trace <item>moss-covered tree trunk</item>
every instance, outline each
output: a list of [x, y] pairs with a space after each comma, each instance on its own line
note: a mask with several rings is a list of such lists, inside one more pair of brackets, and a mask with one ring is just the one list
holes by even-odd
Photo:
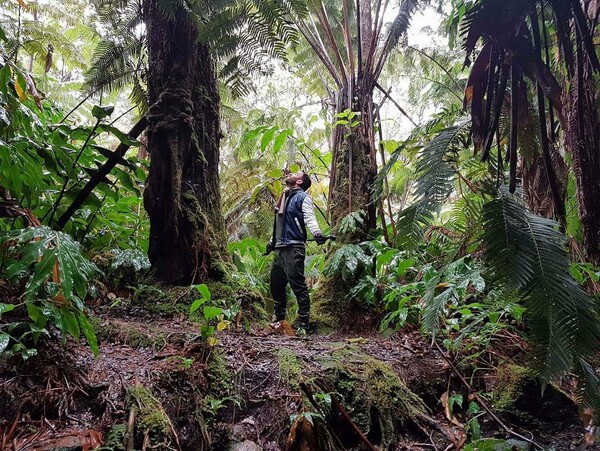
[[[363, 210], [366, 214], [365, 231], [375, 227], [376, 219], [376, 210], [371, 198], [375, 178], [377, 173], [373, 121], [373, 97], [372, 88], [364, 87], [360, 80], [357, 84], [357, 91], [354, 96], [355, 100], [350, 109], [361, 114], [350, 120], [350, 125], [337, 125], [332, 135], [332, 151], [334, 158], [332, 165], [332, 180], [330, 188], [330, 214], [333, 224], [337, 227], [343, 217], [354, 211]], [[349, 108], [348, 94], [345, 90], [338, 93], [336, 113], [342, 113]], [[359, 122], [354, 127], [350, 126], [354, 122]]]
[[[365, 212], [364, 226], [348, 234], [338, 234], [338, 243], [357, 242], [367, 239], [367, 232], [376, 227], [376, 209], [371, 197], [377, 172], [373, 120], [373, 93], [366, 82], [359, 79], [354, 96], [355, 101], [349, 109], [348, 94], [346, 90], [338, 92], [336, 111], [342, 113], [348, 109], [361, 114], [349, 120], [350, 124], [336, 126], [333, 133], [331, 146], [333, 155], [332, 176], [330, 187], [329, 211], [334, 227], [338, 227], [342, 219], [350, 213], [361, 210]], [[351, 322], [357, 318], [356, 314], [360, 309], [354, 299], [349, 299], [347, 294], [356, 284], [356, 280], [345, 281], [339, 273], [320, 279], [319, 286], [313, 297], [313, 318], [319, 325], [327, 328], [342, 324], [346, 319]], [[354, 126], [350, 126], [354, 122], [359, 122]]]
[[[219, 101], [214, 64], [209, 47], [198, 42], [196, 28], [187, 12], [157, 0], [147, 0], [145, 4], [146, 23], [148, 28], [148, 53], [149, 64], [148, 87], [150, 108], [148, 115], [148, 147], [151, 159], [150, 171], [144, 196], [144, 204], [150, 219], [149, 256], [155, 276], [160, 281], [171, 284], [188, 284], [207, 279], [221, 279], [224, 275], [223, 264], [226, 259], [224, 222], [221, 213], [218, 167], [221, 134], [219, 119]], [[166, 7], [176, 10], [169, 20], [163, 12]]]

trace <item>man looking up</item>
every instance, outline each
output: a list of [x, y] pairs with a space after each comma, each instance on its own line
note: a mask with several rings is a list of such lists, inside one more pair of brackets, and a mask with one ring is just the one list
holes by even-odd
[[310, 313], [310, 301], [304, 273], [305, 259], [305, 244], [307, 240], [306, 226], [308, 228], [319, 245], [325, 243], [326, 239], [322, 234], [316, 219], [312, 197], [306, 193], [312, 183], [308, 174], [301, 171], [287, 176], [285, 181], [286, 187], [275, 207], [275, 218], [273, 235], [267, 246], [267, 252], [276, 251], [271, 271], [270, 288], [274, 302], [276, 322], [285, 320], [287, 305], [286, 287], [289, 282], [298, 302], [298, 321], [295, 328], [297, 333], [303, 335], [307, 333]]

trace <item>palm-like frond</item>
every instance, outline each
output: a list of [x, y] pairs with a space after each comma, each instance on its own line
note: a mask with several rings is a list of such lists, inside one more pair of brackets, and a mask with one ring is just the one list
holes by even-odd
[[449, 127], [443, 130], [432, 139], [419, 153], [416, 169], [416, 182], [414, 191], [415, 203], [402, 212], [399, 218], [397, 226], [399, 235], [410, 243], [422, 238], [424, 226], [429, 225], [434, 217], [439, 211], [441, 206], [448, 198], [454, 189], [454, 184], [456, 173], [456, 160], [458, 152], [465, 147], [465, 140], [469, 130], [469, 122], [463, 122], [462, 124]]
[[502, 187], [497, 198], [484, 205], [484, 222], [485, 232], [483, 238], [486, 248], [485, 257], [490, 269], [491, 276], [499, 283], [519, 290], [528, 309], [529, 325], [535, 345], [533, 360], [542, 375], [548, 379], [559, 377], [572, 369], [579, 358], [597, 349], [600, 335], [600, 323], [594, 302], [570, 276], [568, 255], [565, 237], [558, 231], [556, 222], [535, 215], [528, 211], [517, 196], [509, 194], [506, 187]]
[[[206, 5], [188, 5], [184, 0], [158, 2], [158, 11], [164, 20], [172, 20], [180, 13], [186, 17], [185, 22], [197, 29], [199, 40], [209, 45], [219, 65], [219, 78], [225, 82], [235, 96], [248, 94], [252, 88], [250, 80], [253, 74], [265, 75], [271, 72], [270, 59], [275, 58], [286, 59], [286, 46], [299, 43], [292, 21], [306, 13], [305, 1], [296, 0], [283, 2], [271, 0], [237, 0], [213, 1]], [[86, 85], [91, 92], [102, 92], [133, 85], [132, 99], [140, 106], [144, 107], [145, 78], [147, 71], [147, 58], [145, 54], [145, 41], [142, 6], [139, 0], [96, 0], [96, 7], [100, 16], [114, 31], [98, 45], [92, 66], [86, 77]]]
[[418, 0], [405, 0], [400, 3], [400, 7], [398, 13], [391, 24], [390, 24], [383, 49], [383, 54], [387, 56], [397, 45], [402, 35], [405, 34], [408, 29], [410, 24], [410, 20], [418, 7], [420, 3]]
[[427, 203], [423, 201], [418, 201], [403, 210], [399, 216], [396, 223], [397, 233], [397, 243], [408, 246], [413, 246], [417, 243], [423, 241], [425, 228], [432, 223], [434, 217]]
[[463, 194], [453, 205], [449, 215], [449, 220], [446, 226], [458, 232], [466, 238], [470, 235], [474, 234], [481, 226], [482, 207], [484, 203], [483, 199], [480, 195], [468, 194]]

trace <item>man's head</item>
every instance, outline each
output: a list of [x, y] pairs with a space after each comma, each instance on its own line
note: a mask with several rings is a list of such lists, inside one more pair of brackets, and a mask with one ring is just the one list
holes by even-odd
[[285, 182], [288, 187], [292, 189], [296, 187], [299, 187], [306, 191], [309, 189], [312, 184], [311, 180], [307, 173], [301, 171], [297, 171], [299, 172], [289, 174], [286, 178]]

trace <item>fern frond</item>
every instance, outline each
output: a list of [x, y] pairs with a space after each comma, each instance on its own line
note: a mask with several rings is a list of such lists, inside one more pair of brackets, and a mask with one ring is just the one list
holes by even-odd
[[478, 195], [463, 195], [454, 203], [449, 214], [449, 220], [446, 226], [464, 235], [472, 235], [475, 231], [481, 227], [482, 210], [484, 203], [484, 199]]
[[507, 187], [501, 187], [498, 197], [484, 206], [484, 222], [485, 232], [483, 238], [486, 248], [485, 257], [493, 277], [501, 284], [518, 289], [528, 310], [529, 324], [535, 345], [533, 360], [541, 374], [548, 380], [561, 376], [572, 369], [579, 358], [597, 350], [600, 334], [600, 324], [597, 311], [593, 301], [572, 278], [569, 271], [569, 258], [564, 235], [560, 233], [555, 222], [535, 215], [528, 211], [519, 199], [509, 193]]
[[395, 48], [399, 41], [401, 36], [408, 30], [411, 18], [419, 5], [419, 1], [415, 0], [404, 0], [400, 5], [399, 11], [393, 22], [390, 24], [383, 51], [383, 55], [388, 55]]
[[465, 122], [460, 125], [451, 126], [445, 129], [437, 135], [420, 151], [416, 167], [416, 185], [414, 191], [415, 201], [413, 205], [402, 212], [398, 221], [399, 238], [402, 242], [414, 244], [423, 237], [423, 228], [431, 223], [435, 215], [439, 213], [441, 206], [448, 198], [454, 189], [454, 180], [456, 173], [456, 158], [459, 151], [464, 146], [470, 123]]

